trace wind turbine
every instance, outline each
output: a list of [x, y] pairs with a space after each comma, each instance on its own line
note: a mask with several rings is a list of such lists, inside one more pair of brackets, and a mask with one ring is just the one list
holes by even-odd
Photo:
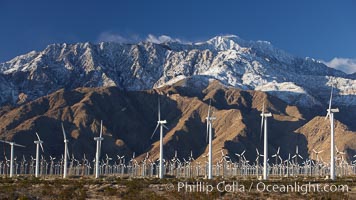
[[63, 178], [66, 178], [67, 176], [67, 162], [68, 158], [67, 158], [69, 155], [68, 148], [68, 144], [69, 140], [66, 137], [65, 129], [64, 128], [63, 123], [61, 123], [63, 136], [64, 138], [65, 149], [64, 154], [64, 165]]
[[239, 164], [241, 164], [241, 158], [242, 160], [246, 151], [245, 149], [243, 152], [239, 154], [237, 153], [235, 153], [236, 157], [237, 155], [239, 159]]
[[40, 138], [37, 132], [36, 131], [36, 135], [38, 140], [33, 142], [36, 144], [36, 158], [35, 173], [35, 177], [38, 177], [39, 175], [39, 160], [40, 162], [39, 155], [39, 147], [41, 147], [42, 151], [43, 152], [44, 152], [43, 145], [42, 146], [43, 141]]
[[259, 176], [259, 157], [262, 156], [264, 156], [260, 154], [257, 148], [256, 149], [257, 156], [255, 162], [256, 160], [256, 171], [257, 179]]
[[[273, 155], [271, 156], [274, 157], [275, 157], [276, 163], [275, 163], [277, 166], [278, 160], [279, 158], [281, 160], [280, 153], [279, 155], [280, 149], [280, 147], [278, 147], [277, 152]], [[282, 162], [283, 161], [281, 161], [281, 162]]]
[[303, 158], [299, 153], [298, 148], [298, 144], [296, 147], [296, 151], [295, 156], [294, 154], [292, 158], [295, 158], [296, 160], [296, 164], [298, 164], [298, 158], [299, 156], [302, 160]]
[[16, 142], [11, 142], [3, 140], [0, 140], [1, 142], [9, 144], [11, 148], [10, 163], [10, 178], [13, 177], [14, 159], [14, 146], [22, 147], [26, 147], [25, 146], [14, 143]]
[[217, 118], [210, 116], [211, 100], [209, 101], [208, 116], [206, 117], [207, 123], [207, 136], [209, 140], [209, 145], [208, 162], [208, 179], [212, 179], [212, 120], [214, 120]]
[[330, 98], [329, 103], [329, 107], [327, 110], [327, 114], [325, 118], [325, 121], [329, 116], [330, 122], [331, 139], [330, 150], [331, 148], [330, 161], [330, 178], [331, 180], [335, 180], [335, 158], [334, 156], [335, 152], [334, 135], [334, 113], [340, 112], [338, 108], [332, 109], [331, 107], [333, 91], [333, 85], [332, 85]]
[[335, 146], [336, 150], [336, 160], [339, 160], [340, 158], [337, 157], [340, 155], [341, 155], [341, 159], [343, 161], [344, 160], [343, 155], [347, 154], [343, 151], [339, 151], [337, 147], [338, 146]]
[[164, 169], [163, 154], [163, 127], [167, 129], [169, 129], [164, 125], [168, 122], [165, 120], [161, 120], [160, 105], [160, 100], [158, 97], [158, 119], [156, 128], [155, 128], [151, 137], [151, 140], [159, 127], [160, 127], [160, 146], [159, 163], [159, 177], [161, 180], [164, 176], [164, 172], [163, 167]]
[[94, 141], [95, 140], [97, 144], [96, 146], [96, 150], [95, 167], [95, 178], [99, 178], [99, 168], [100, 156], [101, 146], [101, 142], [105, 139], [102, 137], [103, 129], [102, 125], [102, 121], [101, 119], [100, 132], [100, 136], [98, 137], [94, 137]]
[[196, 159], [194, 159], [192, 150], [191, 149], [190, 155], [188, 159], [191, 163], [192, 162]]
[[267, 119], [268, 117], [272, 117], [272, 114], [270, 113], [265, 113], [264, 108], [264, 102], [263, 104], [262, 113], [260, 114], [262, 118], [261, 121], [261, 133], [262, 135], [262, 130], [264, 130], [264, 155], [263, 159], [264, 163], [263, 172], [263, 179], [266, 180], [268, 179], [268, 172], [267, 168], [268, 168], [267, 164], [268, 154], [268, 150], [267, 135], [268, 137], [267, 130]]
[[314, 148], [313, 151], [315, 153], [316, 157], [317, 158], [315, 158], [318, 163], [320, 161], [319, 154], [323, 152], [323, 150], [319, 151], [316, 151]]

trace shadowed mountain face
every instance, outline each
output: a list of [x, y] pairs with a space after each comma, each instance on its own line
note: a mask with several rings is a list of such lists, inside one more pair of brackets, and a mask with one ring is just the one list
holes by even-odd
[[[15, 148], [16, 157], [35, 155], [35, 131], [39, 134], [44, 143], [44, 155], [47, 157], [51, 155], [59, 158], [64, 151], [63, 136], [61, 130], [62, 121], [69, 139], [69, 153], [80, 159], [84, 154], [92, 160], [95, 156], [95, 143], [93, 138], [99, 134], [100, 128], [100, 120], [103, 120], [104, 139], [102, 147], [102, 157], [107, 154], [115, 160], [117, 155], [125, 155], [127, 162], [134, 152], [141, 159], [148, 151], [152, 160], [158, 159], [159, 150], [159, 135], [158, 131], [151, 140], [152, 133], [157, 123], [157, 116], [158, 98], [160, 98], [162, 119], [168, 120], [167, 126], [170, 130], [164, 130], [164, 158], [169, 159], [174, 156], [174, 151], [178, 150], [178, 157], [187, 159], [191, 151], [196, 160], [204, 162], [207, 151], [206, 130], [206, 118], [208, 110], [208, 103], [211, 98], [213, 114], [216, 118], [213, 122], [213, 160], [221, 160], [221, 150], [229, 154], [232, 160], [237, 161], [235, 154], [246, 150], [246, 158], [252, 161], [256, 158], [256, 147], [262, 153], [263, 149], [261, 133], [261, 121], [260, 114], [264, 103], [267, 111], [272, 113], [273, 117], [268, 119], [269, 156], [275, 153], [277, 148], [281, 147], [281, 158], [287, 158], [289, 153], [293, 155], [297, 144], [301, 155], [305, 158], [312, 154], [312, 149], [323, 149], [322, 157], [325, 161], [329, 159], [330, 143], [330, 128], [329, 121], [317, 115], [325, 115], [323, 108], [307, 109], [289, 105], [285, 102], [278, 98], [259, 91], [247, 91], [225, 86], [216, 80], [207, 84], [195, 82], [193, 86], [188, 80], [178, 82], [173, 86], [166, 86], [155, 90], [139, 91], [124, 91], [114, 87], [92, 88], [79, 88], [68, 91], [63, 89], [17, 107], [2, 107], [0, 111], [0, 136], [26, 146], [26, 148]], [[348, 121], [336, 114], [336, 143], [339, 150], [347, 153], [346, 158], [350, 158], [355, 152], [356, 148], [355, 143], [356, 139], [355, 130], [346, 125]], [[9, 147], [5, 144], [2, 151], [9, 157]], [[4, 154], [0, 153], [1, 160]]]

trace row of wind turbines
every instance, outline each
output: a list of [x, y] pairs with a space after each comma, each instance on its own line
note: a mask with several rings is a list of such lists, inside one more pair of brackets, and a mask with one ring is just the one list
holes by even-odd
[[[334, 131], [334, 113], [340, 112], [338, 108], [332, 108], [333, 86], [332, 84], [330, 97], [329, 101], [329, 105], [325, 119], [329, 117], [330, 121], [331, 141], [330, 166], [330, 179], [335, 181], [335, 146], [334, 142], [335, 138]], [[272, 117], [272, 113], [268, 112], [265, 112], [265, 107], [263, 102], [262, 113], [260, 114], [261, 118], [261, 134], [263, 130], [264, 136], [264, 149], [263, 160], [263, 180], [268, 180], [268, 156], [264, 156], [268, 154], [268, 128], [267, 124], [268, 120], [268, 117]], [[206, 118], [207, 124], [208, 151], [208, 174], [207, 179], [213, 179], [212, 170], [213, 163], [212, 158], [212, 148], [213, 150], [212, 141], [212, 121], [216, 119], [216, 117], [211, 116], [211, 99], [209, 102], [208, 114]], [[158, 101], [158, 119], [156, 128], [154, 134], [157, 129], [160, 125], [160, 169], [159, 178], [163, 178], [162, 170], [163, 170], [162, 160], [163, 158], [163, 128], [167, 122], [165, 119], [161, 121], [160, 110], [160, 104]], [[298, 157], [302, 158], [298, 153], [298, 146], [297, 148], [297, 154], [293, 156], [293, 158]], [[273, 157], [277, 157], [276, 153]], [[277, 152], [279, 154], [279, 148]]]
[[[256, 148], [257, 153], [256, 166], [259, 166], [259, 157], [263, 156], [263, 166], [262, 170], [263, 180], [268, 180], [269, 173], [268, 155], [268, 144], [268, 118], [273, 116], [271, 112], [265, 112], [265, 106], [263, 102], [261, 117], [261, 137], [263, 131], [263, 154], [260, 154]], [[159, 157], [158, 161], [159, 163], [157, 167], [159, 171], [158, 176], [161, 180], [165, 175], [165, 164], [163, 146], [163, 130], [168, 129], [166, 125], [167, 121], [162, 119], [161, 118], [160, 100], [158, 98], [158, 118], [156, 126], [151, 137], [152, 138], [159, 128], [160, 139], [159, 142]], [[213, 179], [213, 162], [212, 155], [213, 147], [212, 143], [213, 131], [213, 121], [217, 117], [212, 116], [211, 105], [211, 99], [209, 103], [208, 113], [206, 119], [206, 131], [208, 143], [207, 179]], [[331, 136], [330, 169], [330, 179], [335, 181], [335, 166], [334, 121], [334, 113], [340, 112], [338, 108], [332, 108], [333, 87], [332, 86], [329, 105], [325, 119], [329, 118], [331, 127]], [[100, 132], [99, 137], [94, 137], [96, 144], [96, 148], [94, 172], [95, 178], [99, 178], [101, 172], [100, 168], [101, 146], [104, 139], [103, 136], [103, 123], [101, 120], [100, 127]], [[68, 174], [68, 159], [69, 155], [68, 146], [69, 141], [66, 136], [66, 133], [62, 122], [62, 130], [64, 141], [63, 174], [62, 172], [63, 178], [67, 178]], [[36, 133], [37, 140], [33, 142], [36, 144], [35, 173], [35, 177], [39, 177], [40, 151], [40, 147], [43, 153], [43, 142], [37, 132]], [[26, 147], [11, 141], [0, 140], [0, 141], [10, 145], [11, 146], [10, 167], [10, 177], [13, 177], [14, 165], [14, 147]], [[298, 152], [298, 148], [297, 146], [296, 153], [292, 158], [298, 159], [298, 157], [302, 158]], [[271, 156], [277, 159], [281, 159], [279, 155], [279, 147], [277, 153]], [[241, 159], [241, 154], [236, 154]], [[314, 150], [316, 154], [321, 153]]]
[[[267, 171], [269, 177], [314, 177], [321, 178], [330, 174], [330, 167], [329, 163], [323, 161], [322, 157], [318, 154], [323, 151], [317, 151], [313, 149], [314, 155], [313, 159], [306, 158], [305, 160], [299, 153], [297, 145], [293, 157], [290, 153], [284, 161], [280, 155], [280, 147], [269, 159]], [[134, 152], [132, 158], [127, 160], [124, 155], [117, 155], [117, 159], [112, 158], [108, 155], [102, 156], [98, 167], [100, 176], [130, 177], [133, 178], [151, 178], [159, 176], [159, 160], [154, 160], [149, 153], [143, 158], [137, 159]], [[222, 149], [220, 156], [212, 165], [211, 171], [213, 177], [233, 178], [237, 178], [241, 177], [262, 179], [263, 167], [259, 161], [262, 156], [256, 147], [256, 160], [247, 160], [245, 156], [246, 150], [234, 155], [226, 154], [226, 150]], [[64, 158], [63, 154], [57, 161], [55, 157], [49, 156], [49, 160], [43, 155], [41, 155], [38, 176], [43, 177], [63, 176], [65, 171], [67, 176], [72, 177], [95, 176], [96, 168], [96, 157], [91, 162], [84, 153], [81, 158], [73, 155], [68, 159], [68, 168], [64, 169]], [[192, 150], [188, 158], [178, 158], [178, 151], [175, 151], [174, 157], [170, 159], [166, 158], [163, 159], [163, 174], [168, 177], [187, 178], [208, 178], [208, 156], [203, 156], [207, 160], [195, 160]], [[350, 163], [344, 159], [344, 152], [340, 152], [336, 147], [335, 166], [335, 172], [339, 177], [354, 176], [356, 173], [356, 160]], [[27, 160], [23, 155], [21, 160], [14, 158], [13, 167], [13, 175], [35, 175], [36, 167], [36, 159], [31, 156], [31, 160]], [[7, 176], [10, 172], [10, 160], [5, 157], [5, 162], [0, 160], [0, 176]], [[236, 161], [233, 161], [232, 156], [237, 157]], [[304, 160], [300, 164], [300, 159]]]

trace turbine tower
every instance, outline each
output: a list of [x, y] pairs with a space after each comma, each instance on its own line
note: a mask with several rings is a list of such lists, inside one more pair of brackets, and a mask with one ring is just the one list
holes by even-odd
[[263, 162], [264, 160], [263, 166], [264, 164], [263, 171], [263, 179], [266, 180], [268, 179], [268, 172], [267, 168], [268, 168], [267, 164], [268, 154], [268, 143], [267, 136], [268, 138], [267, 129], [267, 119], [268, 117], [272, 117], [272, 114], [270, 113], [265, 113], [264, 108], [264, 102], [263, 105], [261, 116], [262, 117], [261, 122], [261, 134], [263, 129], [264, 131], [264, 153]]
[[329, 116], [330, 121], [331, 139], [330, 150], [331, 148], [330, 161], [330, 178], [331, 180], [335, 180], [335, 158], [334, 156], [335, 152], [334, 135], [334, 113], [340, 112], [338, 108], [333, 109], [331, 108], [333, 89], [333, 85], [332, 85], [330, 98], [329, 103], [329, 107], [327, 110], [327, 114], [325, 118], [325, 121]]
[[66, 137], [65, 129], [64, 128], [63, 123], [61, 124], [62, 128], [62, 132], [63, 134], [65, 147], [64, 152], [64, 161], [63, 174], [63, 178], [66, 178], [67, 176], [67, 170], [68, 172], [67, 167], [68, 167], [67, 162], [69, 154], [68, 149], [68, 144], [69, 140]]
[[14, 146], [22, 147], [26, 147], [25, 146], [14, 143], [16, 142], [11, 142], [3, 140], [0, 140], [0, 142], [6, 143], [10, 145], [11, 149], [10, 162], [10, 178], [13, 177], [14, 161]]
[[96, 150], [95, 167], [95, 178], [99, 178], [99, 165], [101, 146], [101, 142], [105, 139], [102, 136], [103, 129], [102, 125], [102, 121], [101, 119], [100, 132], [100, 136], [98, 137], [94, 137], [94, 141], [95, 140], [97, 144], [96, 145]]
[[35, 177], [38, 177], [39, 175], [39, 160], [40, 162], [39, 153], [39, 147], [41, 147], [42, 151], [43, 152], [44, 152], [43, 145], [42, 146], [43, 141], [40, 138], [37, 132], [36, 131], [36, 135], [38, 140], [33, 142], [36, 144], [36, 158], [35, 173]]
[[212, 179], [212, 120], [213, 120], [217, 119], [215, 117], [211, 117], [210, 115], [211, 103], [211, 99], [209, 102], [208, 115], [206, 119], [207, 121], [207, 136], [209, 140], [209, 145], [208, 162], [208, 179]]
[[157, 125], [154, 130], [152, 135], [151, 138], [152, 139], [154, 135], [158, 128], [159, 126], [160, 128], [160, 146], [159, 163], [159, 177], [161, 180], [164, 176], [164, 170], [163, 153], [163, 128], [169, 129], [164, 125], [168, 122], [165, 120], [161, 120], [160, 105], [160, 100], [158, 97], [158, 118]]

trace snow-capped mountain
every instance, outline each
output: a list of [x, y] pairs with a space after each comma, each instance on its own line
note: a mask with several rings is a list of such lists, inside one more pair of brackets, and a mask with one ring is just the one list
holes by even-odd
[[42, 51], [38, 52], [33, 51], [27, 54], [19, 56], [7, 62], [0, 64], [0, 82], [1, 94], [0, 103], [19, 103], [34, 99], [62, 88], [71, 89], [82, 87], [116, 86], [126, 90], [144, 90], [171, 84], [186, 78], [192, 78], [203, 81], [218, 80], [225, 85], [245, 89], [268, 91], [289, 103], [304, 106], [320, 105], [326, 103], [330, 93], [330, 86], [334, 83], [336, 89], [334, 103], [341, 105], [356, 105], [356, 80], [354, 75], [348, 75], [340, 71], [328, 67], [322, 63], [311, 58], [301, 58], [293, 56], [272, 46], [268, 41], [246, 41], [236, 36], [218, 36], [204, 42], [188, 44], [169, 42], [158, 44], [147, 42], [142, 42], [135, 44], [126, 44], [107, 42], [96, 44], [87, 43], [67, 44], [52, 44]]

